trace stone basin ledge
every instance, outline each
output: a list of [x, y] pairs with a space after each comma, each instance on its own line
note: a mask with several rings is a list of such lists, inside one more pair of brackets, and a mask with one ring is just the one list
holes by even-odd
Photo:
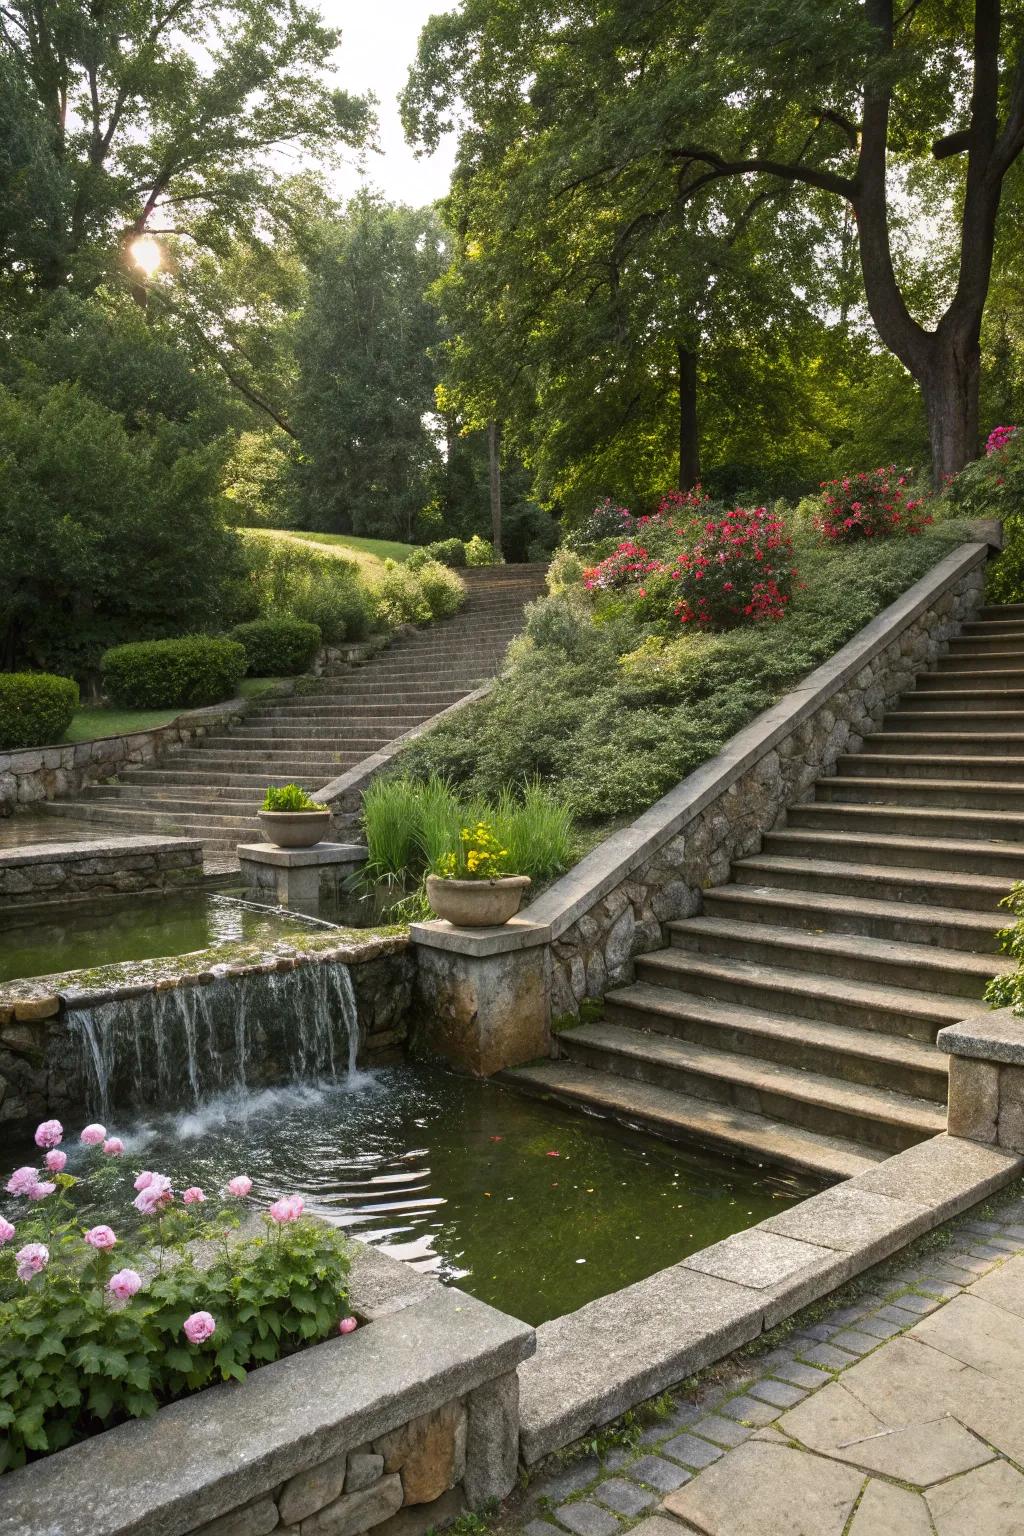
[[351, 1285], [351, 1305], [365, 1326], [253, 1371], [242, 1384], [219, 1384], [161, 1409], [152, 1419], [131, 1421], [0, 1479], [0, 1536], [259, 1536], [276, 1530], [284, 1536], [356, 1536], [367, 1530], [413, 1536], [509, 1493], [516, 1478], [519, 1427], [517, 1367], [536, 1347], [533, 1328], [355, 1241]]

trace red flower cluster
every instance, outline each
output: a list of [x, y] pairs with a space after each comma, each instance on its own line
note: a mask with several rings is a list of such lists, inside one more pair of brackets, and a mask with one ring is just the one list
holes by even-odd
[[720, 628], [767, 619], [781, 619], [789, 602], [796, 572], [792, 565], [792, 541], [782, 520], [764, 507], [751, 509], [737, 508], [718, 520], [709, 520], [694, 547], [678, 555], [668, 572], [679, 596], [673, 611], [680, 623]]
[[1005, 449], [1013, 438], [1018, 430], [1016, 426], [1004, 426], [996, 426], [990, 433], [986, 443], [985, 456], [991, 456]]
[[917, 535], [934, 520], [923, 511], [924, 502], [907, 497], [907, 476], [897, 474], [895, 466], [888, 466], [822, 484], [824, 510], [815, 520], [816, 529], [827, 539], [837, 541], [886, 536], [898, 531]]
[[661, 562], [650, 557], [647, 548], [629, 540], [623, 540], [614, 553], [595, 566], [584, 570], [583, 575], [584, 586], [589, 590], [607, 590], [625, 587], [649, 574], [662, 570]]

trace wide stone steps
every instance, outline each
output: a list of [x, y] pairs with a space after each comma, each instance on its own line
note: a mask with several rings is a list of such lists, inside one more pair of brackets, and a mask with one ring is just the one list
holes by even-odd
[[1004, 656], [1024, 659], [1024, 632], [1018, 632], [994, 630], [984, 635], [973, 635], [952, 639], [949, 643], [948, 656], [955, 661], [966, 654], [975, 657]]
[[851, 861], [859, 864], [867, 862], [948, 871], [966, 870], [973, 873], [1001, 877], [1007, 890], [1024, 868], [1024, 842], [976, 842], [968, 839], [905, 836], [864, 830], [859, 833], [835, 830], [820, 831], [809, 828], [786, 828], [768, 833], [764, 839], [764, 851], [801, 857]]
[[282, 787], [293, 781], [286, 773], [276, 775], [258, 772], [207, 770], [204, 776], [188, 771], [176, 772], [170, 769], [133, 769], [124, 773], [116, 786], [98, 786], [105, 788], [151, 787], [155, 791], [165, 788], [173, 790], [191, 786], [201, 786], [203, 792], [218, 796], [236, 790], [256, 790], [261, 793], [268, 786]]
[[866, 734], [863, 745], [870, 751], [880, 753], [893, 752], [901, 755], [942, 753], [952, 755], [968, 754], [976, 756], [1002, 756], [1018, 747], [1024, 748], [1024, 735], [1004, 732], [966, 731], [961, 729], [942, 732], [933, 730], [887, 731]]
[[914, 712], [956, 711], [960, 718], [971, 718], [979, 711], [1024, 709], [1024, 687], [980, 688], [962, 690], [933, 687], [901, 695], [899, 710]]
[[790, 1068], [771, 1061], [720, 1051], [671, 1036], [594, 1022], [568, 1030], [560, 1038], [560, 1047], [573, 1062], [736, 1108], [746, 1113], [767, 1116], [818, 1134], [835, 1135], [893, 1153], [945, 1129], [945, 1106], [880, 1088], [848, 1083], [833, 1077]]
[[999, 925], [998, 906], [1008, 888], [1006, 879], [958, 870], [924, 869], [818, 858], [808, 858], [767, 852], [735, 861], [732, 872], [737, 887], [752, 884], [760, 887], [769, 883], [778, 890], [802, 890], [845, 898], [867, 898], [887, 903], [931, 905], [981, 913], [995, 926]]
[[93, 801], [71, 801], [47, 802], [47, 808], [51, 814], [67, 816], [77, 820], [101, 821], [128, 831], [139, 828], [156, 832], [172, 831], [177, 828], [200, 838], [205, 845], [218, 848], [232, 848], [240, 841], [251, 840], [257, 829], [256, 817], [225, 817], [209, 814], [168, 814], [152, 808], [132, 808], [119, 804], [101, 806]]
[[833, 1135], [822, 1135], [739, 1109], [582, 1066], [578, 1062], [559, 1060], [521, 1068], [504, 1075], [518, 1088], [677, 1141], [828, 1180], [850, 1179], [872, 1167], [888, 1153]]
[[904, 905], [897, 899], [872, 899], [843, 892], [842, 903], [837, 903], [833, 891], [778, 888], [768, 885], [734, 883], [704, 892], [704, 915], [789, 928], [802, 928], [817, 933], [841, 933], [916, 945], [932, 945], [947, 950], [964, 950], [976, 955], [991, 955], [998, 951], [995, 919], [990, 911], [965, 911], [943, 905], [927, 904]]
[[983, 779], [965, 780], [884, 776], [877, 778], [838, 775], [818, 783], [815, 793], [819, 802], [842, 803], [889, 803], [893, 805], [906, 805], [997, 810], [1001, 808], [1024, 811], [1024, 782], [1003, 782]]
[[674, 950], [782, 967], [814, 975], [820, 984], [828, 986], [828, 978], [922, 989], [979, 1001], [987, 981], [997, 971], [1013, 969], [1013, 961], [987, 955], [878, 938], [863, 934], [814, 932], [770, 924], [703, 916], [670, 923], [668, 929]]
[[997, 685], [997, 679], [1019, 680], [1024, 659], [1024, 646], [1020, 652], [1003, 650], [957, 651], [939, 660], [934, 671], [924, 675], [941, 679], [946, 687], [948, 678], [960, 678], [967, 674], [982, 674], [987, 684]]
[[947, 1088], [947, 1056], [936, 1047], [924, 1042], [841, 1025], [836, 1025], [680, 994], [665, 988], [638, 982], [614, 990], [605, 1000], [605, 1020], [635, 1029], [659, 1032], [722, 1052], [736, 1053], [802, 1070], [841, 1077], [848, 1082], [906, 1093], [934, 1102], [945, 1103]]
[[864, 752], [857, 754], [845, 754], [839, 757], [836, 764], [838, 776], [898, 779], [902, 776], [935, 778], [962, 783], [975, 779], [1015, 784], [1024, 778], [1024, 756], [978, 757], [935, 754], [914, 754], [903, 757], [896, 754]]
[[1024, 710], [980, 708], [976, 699], [972, 699], [970, 706], [953, 709], [935, 709], [930, 707], [904, 708], [890, 712], [886, 717], [886, 727], [898, 732], [922, 730], [934, 732], [950, 731], [961, 734], [972, 734], [976, 731], [1004, 733], [1009, 737], [1016, 737], [1024, 741]]
[[921, 990], [843, 979], [788, 967], [691, 952], [674, 947], [638, 956], [635, 969], [639, 980], [693, 994], [823, 1021], [902, 1035], [932, 1043], [939, 1028], [961, 1020], [965, 1010], [962, 996], [936, 994]]
[[834, 803], [824, 801], [793, 807], [787, 814], [786, 827], [854, 832], [861, 828], [867, 831], [928, 837], [934, 833], [969, 839], [1024, 842], [1024, 813], [983, 809], [955, 809], [890, 803], [884, 804]]

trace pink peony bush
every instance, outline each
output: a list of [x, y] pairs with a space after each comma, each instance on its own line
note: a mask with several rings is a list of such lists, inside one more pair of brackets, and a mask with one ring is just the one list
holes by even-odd
[[[262, 1235], [239, 1241], [237, 1233], [252, 1180], [237, 1174], [218, 1197], [191, 1184], [178, 1191], [165, 1174], [131, 1169], [123, 1142], [98, 1124], [85, 1127], [70, 1173], [59, 1121], [42, 1122], [34, 1136], [51, 1180], [32, 1164], [16, 1169], [5, 1182], [8, 1196], [0, 1230], [0, 1473], [128, 1419], [152, 1415], [160, 1406], [220, 1380], [243, 1380], [248, 1370], [357, 1327], [348, 1309], [346, 1242], [339, 1232], [304, 1215], [301, 1196], [281, 1196], [264, 1215]], [[111, 1221], [85, 1220], [101, 1209]]]
[[908, 488], [908, 476], [897, 473], [894, 465], [822, 483], [823, 512], [814, 520], [818, 531], [830, 542], [847, 542], [859, 539], [889, 536], [896, 533], [919, 534], [934, 520], [926, 511], [924, 499], [912, 497]]

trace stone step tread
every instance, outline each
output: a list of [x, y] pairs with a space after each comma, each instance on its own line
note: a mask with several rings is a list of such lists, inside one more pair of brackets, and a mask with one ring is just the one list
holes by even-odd
[[[833, 862], [826, 858], [814, 859], [791, 855], [762, 853], [734, 861], [734, 868], [743, 868], [770, 875], [774, 872], [798, 874], [811, 878], [816, 876], [843, 881], [853, 877], [863, 879], [876, 879], [881, 883], [897, 883], [903, 886], [948, 886], [953, 903], [951, 910], [960, 913], [955, 903], [957, 892], [966, 890], [992, 897], [994, 911], [1009, 888], [1003, 879], [965, 871], [929, 870], [897, 865], [859, 864], [852, 861]], [[830, 839], [824, 837], [823, 841], [826, 847]]]
[[584, 1107], [588, 1110], [657, 1131], [664, 1137], [712, 1147], [750, 1161], [770, 1163], [829, 1179], [846, 1179], [867, 1171], [887, 1154], [842, 1138], [825, 1136], [727, 1106], [560, 1060], [519, 1068], [501, 1075], [508, 1083]]
[[991, 771], [997, 771], [1001, 768], [1016, 769], [1024, 768], [1024, 753], [1018, 756], [1006, 756], [986, 755], [982, 756], [938, 754], [907, 754], [862, 752], [855, 754], [843, 754], [838, 761], [843, 763], [854, 761], [866, 765], [871, 769], [889, 766], [919, 767], [930, 764], [947, 765], [952, 772], [960, 763], [967, 767], [984, 767]]
[[891, 803], [877, 804], [871, 803], [814, 801], [790, 807], [790, 814], [811, 813], [815, 818], [824, 817], [831, 821], [854, 821], [883, 816], [897, 824], [901, 821], [920, 820], [940, 826], [947, 825], [951, 816], [968, 825], [983, 826], [993, 824], [1008, 831], [1016, 830], [1021, 824], [1024, 812], [965, 807], [956, 808], [906, 805]]
[[[911, 904], [844, 895], [842, 901], [842, 913], [868, 920], [910, 922], [919, 923], [923, 927], [954, 924], [987, 939], [994, 935], [996, 919], [985, 912], [925, 904]], [[738, 906], [755, 900], [764, 907], [797, 910], [826, 917], [837, 909], [832, 893], [794, 890], [786, 888], [743, 884], [718, 887], [704, 893], [705, 904], [710, 900], [717, 908], [735, 902]], [[848, 877], [850, 866], [834, 866], [842, 869], [844, 877]], [[757, 861], [746, 861], [748, 867]]]
[[129, 809], [161, 811], [183, 811], [229, 817], [253, 815], [260, 805], [263, 797], [258, 790], [253, 790], [248, 798], [221, 796], [204, 797], [200, 795], [173, 794], [158, 796], [146, 789], [125, 785], [110, 785], [111, 794], [100, 794], [90, 798], [95, 805], [119, 800]]
[[972, 743], [980, 741], [1005, 742], [1010, 739], [1024, 743], [1024, 731], [1009, 733], [1005, 731], [992, 732], [983, 730], [975, 731], [910, 731], [886, 730], [870, 733], [863, 738], [865, 743], [873, 743], [878, 741], [923, 742], [934, 742], [969, 748]]
[[[908, 719], [916, 720], [937, 718], [942, 719], [950, 718], [968, 724], [975, 716], [999, 724], [1004, 723], [1021, 725], [1024, 720], [1024, 709], [993, 709], [971, 698], [970, 708], [955, 710], [931, 709], [914, 711], [899, 707], [886, 713], [886, 722], [892, 721], [898, 726]], [[934, 696], [930, 696], [929, 703], [933, 701]]]
[[636, 982], [608, 991], [605, 1000], [644, 1014], [654, 1014], [669, 1020], [697, 1022], [761, 1037], [767, 1043], [783, 1039], [808, 1048], [827, 1048], [838, 1056], [864, 1056], [878, 1063], [946, 1076], [948, 1057], [937, 1046], [902, 1036], [894, 1036], [849, 1025], [839, 1025], [676, 992], [644, 982]]
[[763, 990], [767, 997], [772, 991], [795, 992], [812, 999], [826, 995], [831, 999], [887, 1013], [893, 1012], [933, 1022], [961, 1022], [965, 1012], [965, 1000], [958, 996], [838, 978], [832, 975], [711, 955], [671, 947], [638, 957], [645, 968], [665, 977], [665, 983], [670, 985], [673, 975], [697, 979], [704, 987], [713, 987], [716, 982], [752, 984]]
[[[909, 776], [880, 776], [835, 774], [818, 781], [819, 786], [843, 789], [873, 789], [884, 795], [891, 795], [896, 787], [897, 791], [949, 792], [971, 796], [982, 794], [1002, 794], [1019, 795], [1024, 793], [1024, 784], [1019, 781], [991, 779], [946, 779], [937, 777], [913, 778]], [[990, 764], [1000, 760], [986, 758], [977, 760], [981, 763]], [[917, 764], [919, 759], [911, 757], [907, 759], [908, 765]]]
[[702, 916], [668, 923], [669, 933], [680, 936], [693, 935], [707, 939], [754, 944], [783, 952], [797, 950], [807, 954], [859, 960], [871, 960], [879, 964], [900, 964], [910, 968], [922, 966], [975, 977], [984, 984], [995, 972], [1004, 973], [1015, 969], [1016, 962], [1008, 957], [972, 953], [931, 945], [876, 938], [867, 935], [819, 932], [721, 917]]
[[[900, 707], [905, 708], [913, 703], [958, 702], [964, 707], [970, 709], [979, 700], [984, 701], [990, 699], [999, 702], [1011, 702], [1024, 698], [1024, 686], [1015, 687], [988, 687], [964, 697], [964, 690], [929, 687], [923, 690], [919, 688], [908, 692], [900, 696]], [[972, 678], [978, 674], [971, 673]]]
[[911, 1127], [923, 1137], [945, 1132], [947, 1106], [887, 1089], [850, 1083], [842, 1079], [788, 1067], [770, 1060], [721, 1051], [661, 1033], [633, 1030], [620, 1025], [595, 1022], [574, 1027], [560, 1038], [571, 1052], [574, 1042], [617, 1056], [669, 1069], [684, 1070], [722, 1082], [734, 1083], [755, 1090], [763, 1089], [789, 1099], [888, 1124]]
[[[825, 849], [831, 846], [867, 846], [912, 851], [923, 847], [950, 859], [949, 873], [956, 874], [965, 864], [969, 869], [971, 860], [977, 856], [980, 840], [901, 836], [891, 833], [874, 832], [846, 833], [840, 830], [819, 831], [812, 828], [788, 830], [784, 828], [767, 833], [767, 838], [784, 846], [787, 841], [810, 842]], [[1024, 842], [985, 839], [982, 843], [984, 852], [998, 854], [1024, 862]]]

